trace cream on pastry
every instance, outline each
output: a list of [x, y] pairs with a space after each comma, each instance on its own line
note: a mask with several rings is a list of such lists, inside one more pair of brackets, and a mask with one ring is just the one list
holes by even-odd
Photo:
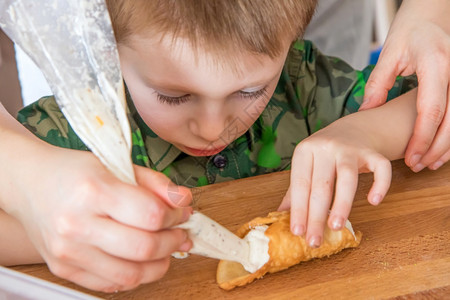
[[[293, 235], [290, 230], [289, 222], [290, 218], [290, 212], [272, 212], [266, 217], [262, 217], [256, 218], [245, 224], [237, 231], [236, 235], [246, 240], [252, 245], [252, 235], [263, 233], [268, 239], [268, 251], [269, 258], [261, 267], [253, 272], [249, 272], [240, 264], [235, 262], [224, 260], [220, 260], [217, 270], [216, 278], [220, 287], [226, 290], [230, 290], [237, 286], [243, 286], [261, 277], [267, 273], [272, 273], [286, 269], [301, 262], [332, 255], [346, 248], [357, 247], [361, 240], [361, 232], [354, 233], [350, 223], [351, 222], [347, 222], [346, 227], [339, 231], [334, 231], [326, 227], [322, 245], [317, 248], [310, 248], [303, 237]], [[265, 253], [258, 253], [250, 252], [251, 258], [258, 262], [265, 261], [264, 257]], [[259, 239], [260, 246], [254, 246], [254, 251], [259, 252], [264, 252], [264, 243], [260, 244], [263, 240], [260, 235]], [[250, 237], [246, 236], [250, 233]]]

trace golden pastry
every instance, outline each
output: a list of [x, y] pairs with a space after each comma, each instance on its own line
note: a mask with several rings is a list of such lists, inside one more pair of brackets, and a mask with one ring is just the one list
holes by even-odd
[[339, 231], [334, 231], [326, 227], [322, 245], [317, 248], [310, 248], [303, 237], [296, 236], [291, 233], [289, 224], [290, 216], [290, 212], [272, 212], [266, 217], [258, 217], [245, 224], [237, 231], [236, 235], [243, 239], [253, 228], [260, 226], [268, 226], [264, 233], [269, 239], [268, 251], [269, 255], [268, 261], [261, 267], [253, 273], [247, 272], [240, 263], [224, 260], [220, 260], [217, 270], [216, 278], [220, 287], [226, 290], [230, 290], [237, 286], [243, 286], [261, 277], [267, 273], [274, 273], [288, 268], [301, 262], [332, 255], [346, 248], [357, 247], [361, 240], [362, 235], [359, 231], [354, 234], [349, 221], [346, 227]]

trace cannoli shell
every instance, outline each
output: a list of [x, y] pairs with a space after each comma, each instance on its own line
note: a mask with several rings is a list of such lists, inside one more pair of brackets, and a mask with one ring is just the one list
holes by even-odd
[[321, 246], [317, 248], [310, 248], [303, 237], [293, 235], [290, 230], [290, 212], [272, 212], [266, 217], [258, 217], [240, 227], [236, 235], [242, 238], [253, 228], [262, 225], [268, 225], [265, 235], [269, 238], [269, 261], [254, 273], [247, 272], [241, 264], [236, 262], [221, 260], [218, 265], [216, 277], [218, 283], [221, 288], [226, 290], [230, 290], [237, 286], [243, 286], [263, 276], [267, 273], [274, 273], [286, 269], [303, 261], [307, 261], [315, 258], [319, 258], [337, 253], [346, 248], [357, 247], [361, 240], [362, 235], [359, 231], [355, 233], [355, 237], [346, 227], [339, 231], [333, 231], [326, 226], [324, 234], [324, 238]]

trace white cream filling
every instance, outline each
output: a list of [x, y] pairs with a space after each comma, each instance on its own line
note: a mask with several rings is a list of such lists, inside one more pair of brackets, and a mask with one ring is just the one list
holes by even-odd
[[244, 268], [249, 272], [253, 273], [259, 269], [265, 264], [267, 263], [270, 258], [270, 256], [268, 252], [269, 248], [269, 238], [264, 234], [268, 227], [266, 224], [261, 226], [257, 226], [253, 229], [248, 232], [248, 233], [243, 240], [249, 244], [249, 257], [247, 263], [243, 263]]
[[356, 236], [351, 224], [349, 220], [346, 220], [346, 222], [345, 226], [353, 235], [356, 241]]
[[[187, 222], [174, 227], [186, 229], [190, 238], [193, 243], [193, 247], [188, 251], [190, 253], [213, 258], [234, 261], [241, 263], [247, 261], [249, 256], [249, 247], [248, 243], [231, 232], [213, 220], [199, 212], [195, 211]], [[177, 258], [181, 257], [185, 257], [185, 253], [176, 253], [172, 255]]]
[[[190, 249], [189, 253], [200, 255], [213, 258], [234, 261], [241, 263], [246, 270], [252, 273], [256, 271], [269, 261], [270, 257], [268, 252], [269, 248], [269, 238], [264, 234], [268, 226], [266, 225], [257, 226], [249, 231], [247, 235], [242, 239], [238, 237], [213, 220], [198, 212], [194, 212], [188, 221], [175, 227], [186, 229], [194, 246]], [[171, 255], [177, 258], [184, 258], [188, 255], [183, 252], [176, 252]]]

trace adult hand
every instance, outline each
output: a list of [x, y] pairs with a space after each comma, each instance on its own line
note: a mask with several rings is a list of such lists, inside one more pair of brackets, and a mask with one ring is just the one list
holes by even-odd
[[[187, 220], [192, 210], [188, 205], [192, 197], [189, 189], [175, 186], [167, 177], [162, 174], [146, 168], [135, 167], [138, 186], [129, 185], [119, 181], [89, 152], [70, 150], [41, 144], [33, 149], [33, 155], [27, 160], [30, 173], [35, 175], [24, 176], [23, 181], [14, 183], [26, 188], [23, 197], [8, 205], [7, 211], [22, 223], [35, 247], [47, 263], [51, 271], [56, 275], [90, 289], [108, 292], [131, 289], [141, 284], [153, 281], [162, 277], [168, 269], [170, 254], [176, 251], [187, 251], [192, 246], [184, 230], [169, 228]], [[29, 161], [33, 161], [38, 156], [41, 164], [33, 166]], [[174, 192], [178, 193], [178, 197], [173, 197]]]
[[405, 161], [416, 173], [426, 167], [435, 170], [450, 159], [450, 23], [448, 19], [450, 12], [450, 1], [444, 0], [425, 1], [415, 0], [405, 0], [402, 5], [391, 27], [378, 62], [367, 82], [363, 104], [359, 110], [364, 110], [382, 105], [386, 101], [387, 93], [393, 86], [396, 76], [400, 75], [404, 76], [416, 73], [419, 82], [418, 89], [417, 109], [418, 115], [413, 133], [405, 153]]

